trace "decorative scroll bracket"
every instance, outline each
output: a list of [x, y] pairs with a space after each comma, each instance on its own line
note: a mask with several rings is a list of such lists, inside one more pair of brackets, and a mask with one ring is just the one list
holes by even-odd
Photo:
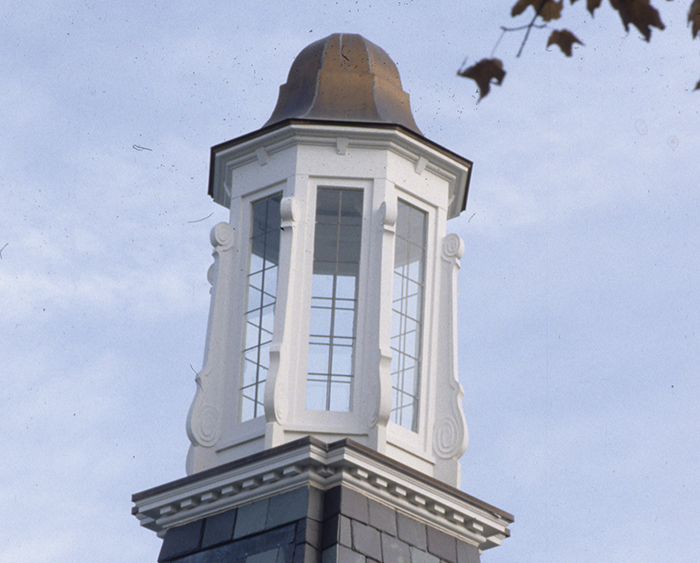
[[441, 328], [445, 331], [441, 336], [439, 353], [445, 360], [445, 380], [439, 382], [437, 400], [440, 410], [436, 415], [433, 438], [433, 451], [438, 458], [444, 460], [458, 460], [466, 450], [468, 439], [467, 425], [461, 405], [464, 393], [458, 379], [457, 336], [457, 275], [460, 265], [460, 259], [464, 253], [464, 243], [457, 234], [449, 234], [444, 237], [442, 244], [442, 270], [441, 275], [442, 297], [441, 304], [444, 308], [440, 316], [445, 322]]
[[222, 395], [224, 371], [224, 352], [223, 343], [227, 341], [228, 327], [225, 319], [232, 293], [232, 266], [235, 232], [229, 223], [220, 222], [211, 230], [210, 239], [213, 248], [214, 262], [207, 275], [209, 281], [212, 285], [211, 294], [212, 296], [204, 365], [196, 377], [197, 388], [187, 419], [187, 434], [193, 446], [212, 448], [221, 437], [223, 419], [222, 414]]

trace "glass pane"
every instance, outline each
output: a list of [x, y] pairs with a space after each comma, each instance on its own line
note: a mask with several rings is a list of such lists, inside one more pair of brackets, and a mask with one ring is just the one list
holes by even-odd
[[[246, 349], [253, 347], [259, 342], [260, 336], [260, 331], [259, 327], [249, 321], [246, 325], [246, 344], [245, 342]], [[249, 315], [249, 317], [254, 314], [259, 316], [258, 312]]]
[[311, 307], [310, 331], [312, 334], [325, 335], [330, 335], [332, 313], [332, 309], [328, 308]]
[[251, 419], [256, 416], [255, 411], [255, 402], [252, 400], [243, 396], [241, 402], [241, 418], [243, 421]]
[[310, 380], [307, 380], [307, 385], [306, 408], [309, 410], [326, 410], [326, 388], [327, 386], [325, 382]]
[[410, 209], [410, 234], [408, 238], [410, 242], [418, 247], [423, 248], [425, 240], [425, 213], [412, 206]]
[[262, 296], [262, 306], [265, 307], [270, 305], [274, 305], [276, 300], [276, 293], [263, 293]]
[[239, 391], [241, 408], [240, 417], [242, 422], [263, 414], [264, 387], [269, 365], [269, 344], [272, 338], [276, 297], [281, 222], [279, 208], [282, 194], [277, 194], [252, 203], [252, 222], [250, 242], [250, 260], [249, 264], [245, 346], [242, 374]]
[[343, 190], [342, 193], [341, 214], [340, 223], [345, 225], [349, 224], [354, 225], [361, 225], [363, 201], [363, 193], [358, 190]]
[[269, 343], [260, 347], [259, 375], [259, 379], [265, 379], [266, 372], [269, 367]]
[[253, 274], [249, 275], [249, 286], [262, 291], [263, 285], [263, 274], [261, 270], [260, 272]]
[[350, 277], [351, 276], [356, 277], [359, 273], [359, 250], [358, 252], [358, 262], [343, 262], [339, 261], [335, 266], [335, 275]]
[[[419, 319], [419, 309], [420, 305], [418, 293], [413, 293], [408, 296], [405, 300], [405, 310], [401, 312], [411, 319]], [[411, 284], [413, 288], [409, 287], [409, 291], [411, 289], [415, 289], [415, 284]]]
[[[267, 221], [267, 203], [264, 199], [253, 204], [253, 211], [252, 228], [251, 239], [257, 242], [253, 244], [260, 244], [259, 241], [263, 241], [268, 230]], [[260, 256], [264, 254], [264, 252], [260, 252]]]
[[331, 189], [324, 189], [322, 188], [318, 190], [317, 197], [317, 212], [316, 219], [317, 223], [325, 220], [329, 217], [335, 218], [339, 213], [341, 190]]
[[400, 201], [399, 204], [399, 210], [398, 210], [401, 215], [401, 221], [397, 220], [396, 229], [396, 237], [401, 240], [406, 241], [410, 240], [410, 225], [407, 219], [406, 212], [402, 209], [406, 204]]
[[261, 325], [261, 329], [268, 334], [260, 336], [264, 340], [269, 340], [272, 334], [274, 322], [274, 305], [270, 305], [262, 308]]
[[351, 386], [350, 381], [331, 381], [330, 396], [330, 404], [328, 410], [335, 411], [350, 411], [350, 398]]
[[[343, 299], [355, 299], [356, 277], [352, 276], [338, 275], [336, 278], [336, 297]], [[322, 275], [317, 277], [323, 277]]]
[[399, 200], [395, 242], [394, 285], [391, 341], [392, 355], [392, 384], [393, 388], [391, 420], [413, 431], [417, 430], [420, 377], [420, 346], [423, 302], [422, 295], [424, 281], [426, 230], [427, 214], [419, 209]]
[[245, 351], [245, 361], [250, 362], [256, 366], [259, 364], [259, 355], [260, 351], [258, 347], [254, 347]]
[[312, 281], [312, 294], [315, 298], [322, 297], [331, 298], [333, 295], [333, 286], [334, 276], [332, 275], [314, 274]]
[[411, 367], [412, 368], [405, 369], [401, 374], [402, 383], [403, 389], [412, 395], [415, 395], [416, 387], [415, 372], [415, 368]]
[[268, 269], [264, 271], [263, 291], [274, 298], [276, 296], [277, 274], [277, 269], [276, 265], [273, 269]]
[[281, 224], [280, 208], [281, 202], [281, 195], [276, 195], [265, 200], [268, 206], [267, 213], [267, 221], [268, 231], [272, 233], [278, 241], [279, 238], [279, 233], [280, 229], [278, 228]]
[[354, 334], [354, 319], [355, 313], [354, 309], [340, 309], [336, 308], [334, 317], [333, 336], [349, 337], [352, 338]]
[[310, 344], [309, 347], [308, 372], [310, 374], [327, 374], [329, 370], [329, 353], [330, 349], [328, 345]]
[[343, 375], [352, 376], [352, 362], [353, 346], [333, 346], [332, 351], [332, 371], [333, 375]]
[[347, 263], [359, 263], [360, 253], [361, 229], [357, 226], [340, 226], [338, 234], [339, 261]]
[[[335, 225], [327, 225], [317, 224], [315, 232], [314, 257], [314, 263], [325, 262], [332, 264], [336, 263], [338, 251], [338, 227]], [[330, 268], [328, 265], [324, 265], [324, 269]], [[317, 271], [315, 266], [314, 271]]]
[[253, 310], [261, 307], [262, 295], [261, 291], [249, 285], [248, 292], [248, 304], [247, 309], [249, 312]]
[[252, 254], [250, 264], [250, 274], [253, 274], [259, 272], [263, 269], [263, 265], [264, 261], [262, 257], [254, 254]]
[[[395, 240], [395, 271], [402, 267], [406, 265], [408, 260], [408, 242], [404, 239], [399, 237], [397, 232]], [[397, 226], [397, 230], [398, 232], [398, 224]]]
[[311, 321], [307, 386], [307, 408], [314, 409], [348, 411], [351, 403], [353, 362], [355, 338], [355, 318], [357, 307], [356, 291], [360, 257], [363, 192], [359, 190], [351, 190], [319, 188], [317, 194], [312, 291]]
[[257, 357], [255, 360], [251, 361], [247, 359], [244, 361], [243, 388], [254, 384], [257, 379]]
[[411, 256], [409, 256], [408, 271], [407, 275], [409, 279], [415, 281], [422, 280], [422, 255], [418, 256], [414, 248], [412, 250]]

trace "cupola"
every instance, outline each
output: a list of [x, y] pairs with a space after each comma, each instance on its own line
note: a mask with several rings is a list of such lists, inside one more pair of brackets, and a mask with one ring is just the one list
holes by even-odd
[[456, 234], [446, 234], [446, 223], [465, 208], [471, 162], [422, 137], [416, 125], [396, 67], [384, 51], [357, 34], [334, 34], [305, 48], [295, 59], [270, 121], [262, 129], [212, 148], [210, 193], [217, 202], [231, 209], [230, 222], [218, 224], [212, 233], [215, 261], [211, 270], [212, 300], [204, 366], [197, 378], [197, 391], [187, 424], [191, 445], [187, 471], [193, 473], [309, 435], [330, 443], [345, 436], [454, 486], [459, 486], [459, 460], [468, 442], [461, 402], [463, 394], [457, 375], [456, 276], [464, 245]]

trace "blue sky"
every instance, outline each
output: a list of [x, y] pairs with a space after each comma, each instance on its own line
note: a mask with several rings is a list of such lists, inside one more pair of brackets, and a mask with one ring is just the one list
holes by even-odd
[[271, 114], [292, 60], [303, 47], [334, 32], [356, 32], [382, 47], [397, 62], [417, 123], [427, 137], [475, 162], [467, 210], [449, 225], [467, 243], [460, 276], [460, 371], [471, 441], [463, 460], [463, 490], [516, 515], [511, 538], [481, 557], [487, 563], [691, 561], [697, 557], [700, 443], [698, 366], [700, 362], [699, 120], [700, 93], [690, 92], [700, 77], [700, 57], [685, 22], [687, 2], [656, 2], [668, 29], [645, 44], [634, 29], [628, 34], [607, 4], [591, 18], [580, 3], [565, 8], [565, 22], [584, 42], [571, 59], [544, 48], [547, 32], [533, 33], [521, 59], [515, 59], [521, 36], [509, 33], [497, 48], [508, 72], [504, 84], [478, 104], [475, 84], [455, 76], [461, 62], [489, 56], [511, 9], [508, 2], [307, 2], [304, 8], [273, 0], [260, 5], [241, 2], [6, 2], [0, 6], [0, 53], [4, 65], [0, 91], [0, 249], [0, 413], [4, 463], [0, 467], [0, 560], [37, 563], [81, 561], [155, 562], [161, 542], [130, 515], [130, 494], [183, 476], [188, 443], [184, 427], [202, 358], [208, 309], [209, 229], [228, 215], [207, 197], [209, 147], [261, 127]]

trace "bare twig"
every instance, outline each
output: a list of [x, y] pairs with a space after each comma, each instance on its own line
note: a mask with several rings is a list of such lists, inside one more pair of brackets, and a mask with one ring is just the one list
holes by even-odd
[[10, 243], [6, 243], [1, 249], [0, 247], [0, 259], [2, 259], [2, 252], [9, 244]]
[[521, 55], [525, 45], [529, 37], [530, 32], [532, 28], [542, 29], [547, 27], [547, 23], [539, 24], [534, 24], [540, 15], [547, 1], [548, 0], [542, 0], [531, 22], [525, 25], [514, 27], [499, 26], [502, 32], [495, 44], [491, 53], [491, 58], [493, 58], [498, 47], [502, 39], [506, 32], [514, 32], [526, 30], [525, 36], [516, 57]]
[[495, 52], [502, 39], [506, 32], [507, 31], [512, 31], [504, 27], [501, 27], [502, 32], [495, 44], [491, 53], [491, 58], [495, 57]]
[[205, 220], [212, 216], [214, 214], [212, 211], [212, 213], [205, 217], [201, 219], [192, 221], [188, 221], [188, 224], [200, 222]]
[[516, 57], [520, 57], [521, 54], [528, 39], [532, 27], [536, 27], [535, 24], [536, 19], [540, 16], [541, 11], [548, 0], [542, 0], [534, 16], [529, 25], [526, 26], [527, 30], [524, 38], [520, 48], [516, 56]]

